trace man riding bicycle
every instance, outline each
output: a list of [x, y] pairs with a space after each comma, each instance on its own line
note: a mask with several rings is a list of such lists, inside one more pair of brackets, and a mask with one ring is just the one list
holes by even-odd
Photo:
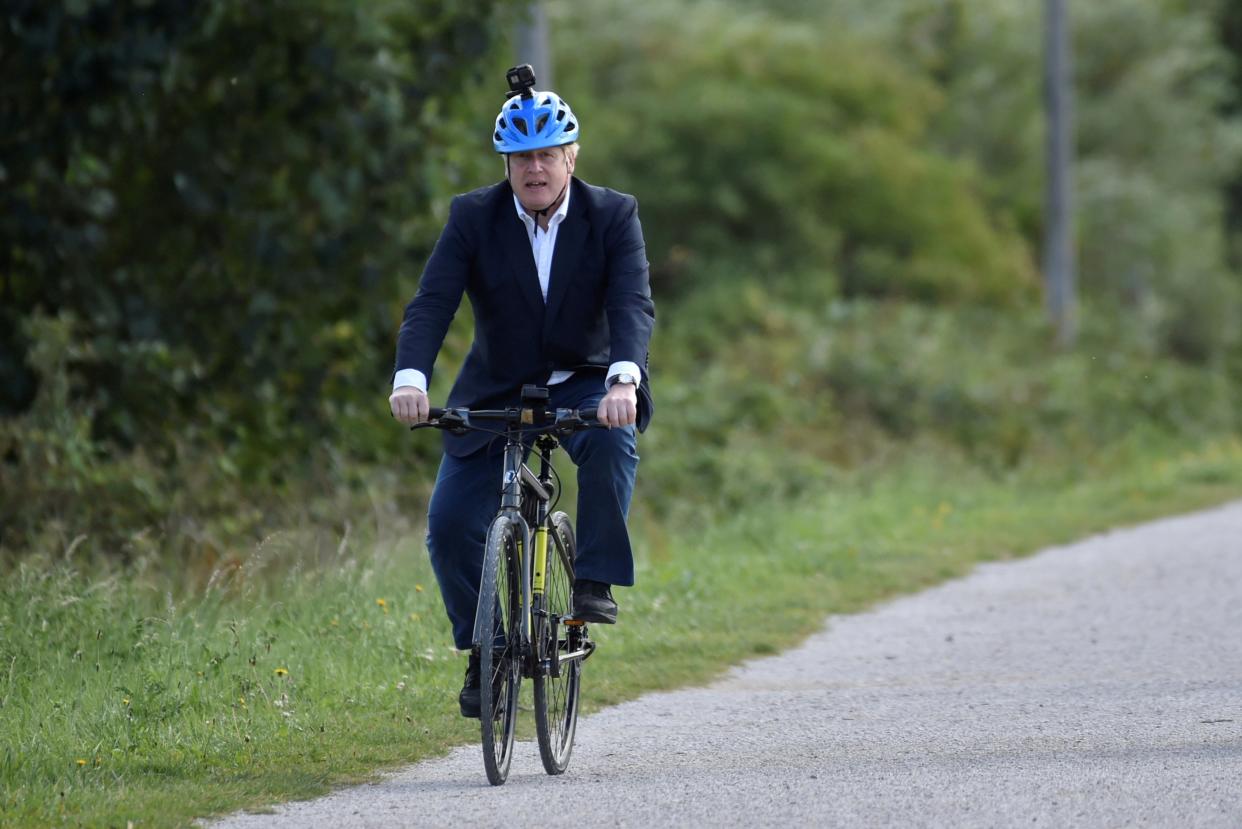
[[[492, 144], [505, 161], [504, 181], [453, 198], [446, 224], [424, 268], [416, 295], [406, 308], [399, 334], [390, 407], [397, 420], [412, 425], [429, 419], [427, 387], [437, 355], [464, 292], [469, 297], [475, 318], [474, 342], [448, 396], [447, 406], [492, 409], [518, 405], [523, 384], [549, 387], [549, 408], [598, 408], [597, 420], [610, 428], [579, 431], [561, 442], [578, 469], [577, 553], [573, 591], [573, 616], [582, 622], [614, 623], [618, 612], [610, 587], [633, 585], [633, 558], [626, 522], [638, 461], [635, 430], [644, 431], [653, 411], [646, 366], [654, 317], [643, 238], [634, 197], [585, 183], [573, 175], [578, 151], [579, 123], [566, 102], [551, 91], [536, 91], [529, 66], [509, 70], [510, 94], [495, 121]], [[498, 508], [503, 444], [478, 431], [459, 435], [444, 432], [444, 451], [428, 512], [428, 550], [459, 650], [471, 649], [486, 531]], [[462, 716], [479, 717], [479, 656], [472, 651], [459, 699]]]

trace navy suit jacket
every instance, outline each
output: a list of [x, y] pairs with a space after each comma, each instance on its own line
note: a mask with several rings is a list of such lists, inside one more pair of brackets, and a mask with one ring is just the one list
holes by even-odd
[[[436, 357], [464, 293], [469, 296], [475, 317], [474, 342], [450, 392], [448, 407], [499, 408], [519, 404], [522, 384], [545, 385], [552, 370], [598, 373], [602, 392], [605, 371], [615, 361], [630, 361], [643, 368], [638, 411], [638, 430], [645, 430], [653, 412], [648, 369], [648, 345], [654, 323], [654, 309], [649, 286], [648, 264], [634, 197], [572, 178], [568, 212], [557, 231], [546, 304], [542, 295], [532, 250], [525, 226], [516, 213], [511, 185], [505, 181], [453, 198], [447, 223], [424, 269], [416, 296], [407, 306], [398, 339], [396, 369], [420, 369], [430, 381]], [[493, 438], [480, 432], [456, 437], [445, 432], [445, 451], [459, 457], [473, 453]]]

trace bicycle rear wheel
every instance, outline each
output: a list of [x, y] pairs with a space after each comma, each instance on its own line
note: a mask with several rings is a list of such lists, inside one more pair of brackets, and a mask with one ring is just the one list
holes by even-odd
[[474, 638], [480, 649], [481, 685], [481, 739], [486, 773], [490, 783], [501, 786], [506, 780], [512, 758], [521, 676], [519, 612], [521, 587], [518, 568], [525, 535], [523, 524], [509, 516], [497, 516], [488, 531]]
[[[542, 608], [545, 612], [536, 614], [533, 638], [537, 645], [541, 667], [534, 674], [534, 695], [537, 737], [543, 766], [549, 775], [558, 775], [567, 768], [572, 751], [578, 712], [582, 662], [581, 655], [562, 662], [562, 657], [581, 650], [584, 637], [583, 628], [563, 626], [559, 621], [571, 613], [573, 571], [576, 543], [573, 526], [565, 512], [557, 512], [551, 517]], [[552, 674], [554, 664], [558, 666], [556, 676]]]

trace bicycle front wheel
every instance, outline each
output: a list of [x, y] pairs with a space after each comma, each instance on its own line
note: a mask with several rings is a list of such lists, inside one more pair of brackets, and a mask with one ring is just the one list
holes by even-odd
[[538, 742], [545, 771], [552, 776], [563, 773], [567, 767], [572, 751], [578, 713], [582, 660], [583, 627], [565, 627], [559, 621], [571, 614], [573, 571], [576, 543], [573, 526], [565, 512], [557, 512], [551, 517], [542, 608], [545, 612], [536, 614], [533, 639], [537, 643], [540, 667], [534, 674], [534, 699]]
[[481, 684], [481, 739], [486, 772], [490, 784], [499, 785], [505, 783], [511, 763], [521, 678], [520, 633], [519, 619], [521, 586], [518, 567], [526, 533], [522, 522], [510, 516], [497, 516], [488, 530], [476, 623], [475, 640], [480, 650]]

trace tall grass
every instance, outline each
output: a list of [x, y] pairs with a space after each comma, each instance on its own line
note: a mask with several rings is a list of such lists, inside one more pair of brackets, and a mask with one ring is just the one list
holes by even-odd
[[[270, 543], [236, 568], [224, 569], [202, 593], [177, 600], [152, 574], [134, 579], [122, 570], [106, 576], [82, 572], [66, 562], [32, 559], [21, 562], [0, 591], [5, 683], [0, 698], [0, 718], [6, 738], [1, 769], [6, 816], [36, 824], [52, 817], [126, 818], [109, 810], [109, 801], [128, 803], [137, 784], [146, 815], [187, 815], [179, 804], [187, 786], [208, 799], [235, 800], [250, 780], [287, 776], [295, 766], [301, 787], [403, 758], [395, 747], [416, 733], [437, 745], [460, 724], [442, 717], [442, 702], [460, 673], [428, 566], [416, 545], [371, 550], [360, 560], [345, 546], [336, 560], [312, 571], [298, 565], [296, 547], [282, 550], [289, 560], [277, 563]], [[259, 571], [283, 563], [286, 575], [270, 580]]]
[[[26, 559], [0, 587], [0, 825], [182, 825], [198, 816], [312, 794], [477, 738], [474, 722], [458, 718], [454, 703], [464, 661], [454, 650], [420, 539], [409, 537], [397, 543], [340, 546], [329, 558], [309, 555], [292, 539], [273, 539], [192, 595], [176, 596], [163, 587], [170, 573], [82, 570], [66, 560]], [[602, 646], [585, 673], [588, 706], [614, 702], [648, 690], [704, 680], [743, 658], [784, 648], [822, 623], [825, 614], [853, 611], [879, 599], [965, 572], [976, 561], [1013, 555], [1097, 529], [1242, 494], [1242, 445], [1237, 440], [1195, 445], [1137, 437], [1096, 458], [1086, 471], [1050, 463], [1000, 478], [978, 466], [943, 454], [911, 451], [882, 471], [857, 471], [834, 486], [796, 502], [758, 498], [750, 508], [694, 534], [644, 535], [638, 562], [638, 587], [620, 592], [621, 625], [594, 631]]]

